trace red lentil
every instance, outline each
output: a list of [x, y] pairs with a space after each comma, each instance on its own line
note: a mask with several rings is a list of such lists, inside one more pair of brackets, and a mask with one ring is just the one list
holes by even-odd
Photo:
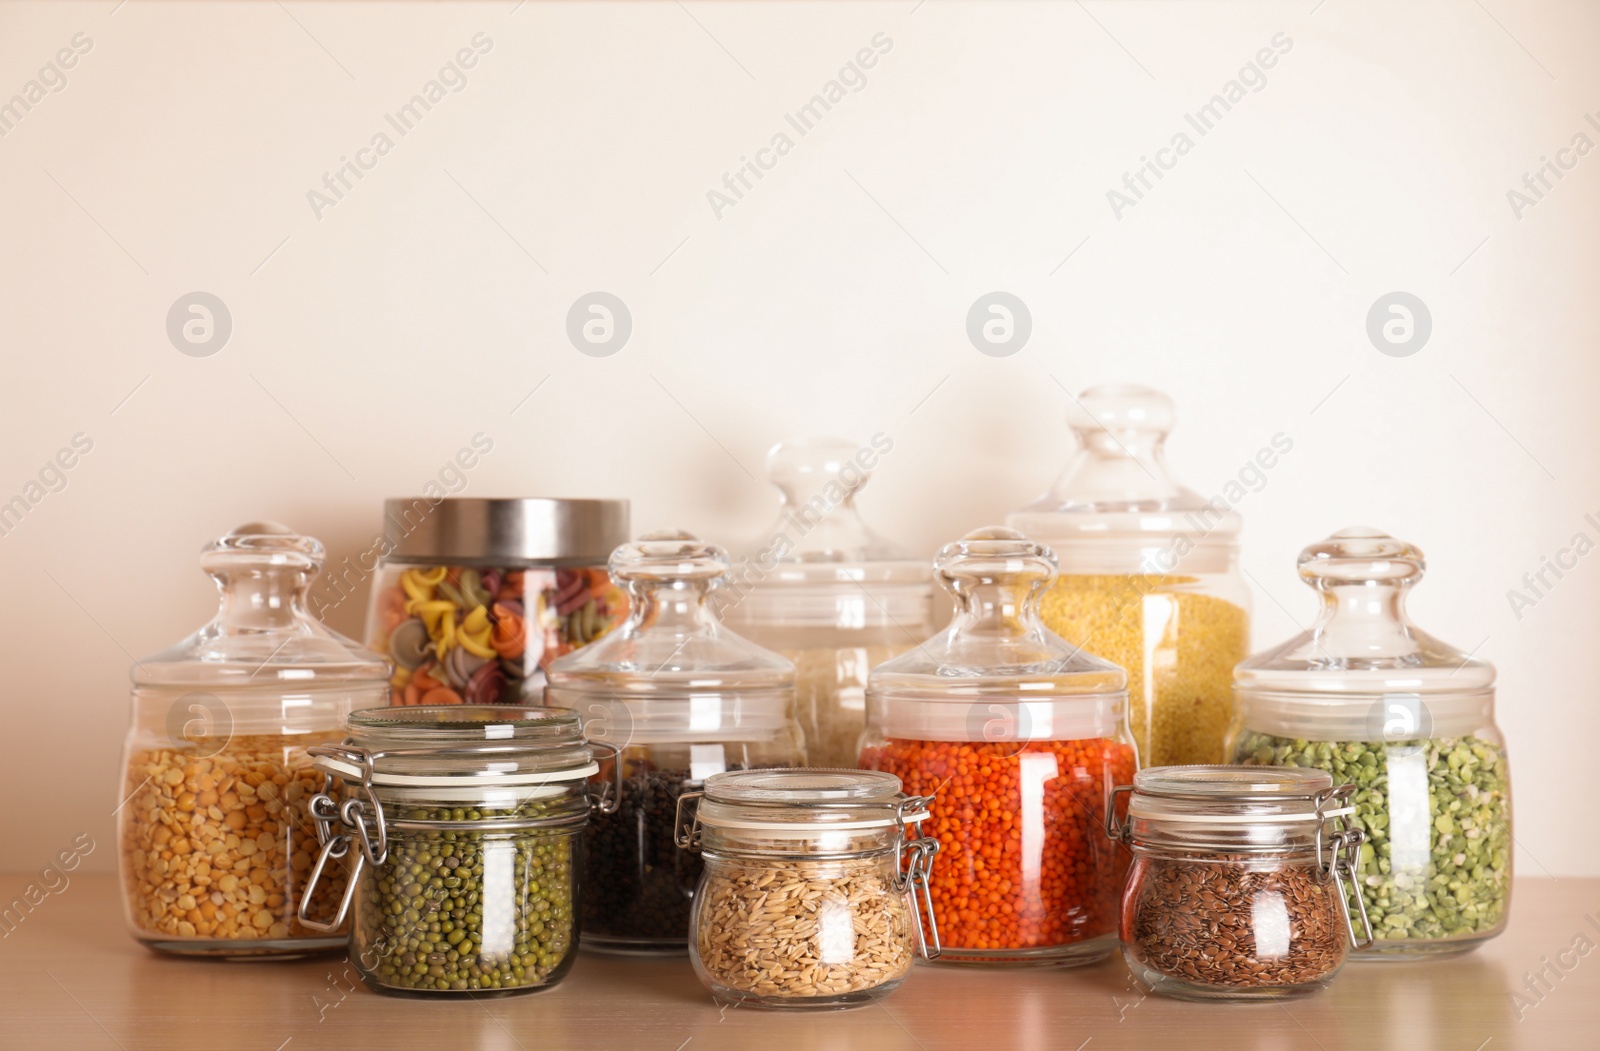
[[1048, 948], [1113, 934], [1128, 860], [1126, 852], [1107, 838], [1103, 830], [1104, 798], [1111, 785], [1130, 783], [1136, 767], [1133, 748], [1112, 740], [1005, 742], [955, 742], [891, 739], [863, 750], [860, 766], [898, 774], [907, 794], [935, 797], [923, 830], [941, 843], [931, 882], [934, 911], [944, 948], [988, 951]]

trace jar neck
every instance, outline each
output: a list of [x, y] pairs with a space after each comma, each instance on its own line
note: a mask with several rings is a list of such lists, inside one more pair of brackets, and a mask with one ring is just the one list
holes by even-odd
[[236, 567], [213, 573], [221, 594], [220, 608], [215, 623], [224, 633], [243, 634], [292, 630], [309, 617], [305, 602], [311, 574], [301, 570], [282, 567]]
[[1321, 605], [1311, 633], [1320, 653], [1332, 656], [1335, 660], [1354, 659], [1372, 664], [1397, 660], [1417, 653], [1418, 643], [1404, 604], [1408, 585], [1377, 582], [1361, 582], [1327, 586], [1320, 589]]
[[696, 580], [654, 580], [636, 579], [628, 582], [633, 621], [636, 629], [691, 634], [715, 629], [718, 622], [708, 601], [712, 592], [707, 582]]

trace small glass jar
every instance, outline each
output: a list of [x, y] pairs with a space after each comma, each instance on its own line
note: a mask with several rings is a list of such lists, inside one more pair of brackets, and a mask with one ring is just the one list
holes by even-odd
[[[134, 937], [152, 949], [175, 954], [247, 959], [289, 958], [340, 947], [345, 939], [298, 923], [295, 904], [318, 848], [307, 804], [322, 782], [306, 752], [310, 746], [339, 739], [351, 708], [383, 703], [388, 666], [381, 658], [322, 626], [306, 609], [308, 589], [325, 559], [321, 543], [275, 523], [250, 523], [207, 545], [199, 561], [222, 593], [217, 616], [192, 636], [133, 666], [132, 721], [125, 742], [117, 819], [124, 916]], [[319, 893], [334, 901], [343, 890], [340, 873], [330, 872]]]
[[[1165, 394], [1140, 386], [1106, 386], [1083, 391], [1068, 414], [1080, 449], [1050, 490], [1031, 505], [1008, 516], [1007, 523], [1053, 548], [1062, 572], [1040, 602], [1041, 617], [1052, 630], [1127, 670], [1131, 727], [1143, 762], [1149, 766], [1220, 763], [1233, 713], [1232, 668], [1249, 653], [1249, 591], [1238, 564], [1239, 515], [1231, 509], [1249, 491], [1243, 482], [1233, 480], [1209, 501], [1182, 486], [1168, 473], [1163, 445], [1174, 423], [1173, 403]], [[1247, 466], [1261, 476], [1289, 446], [1281, 434]]]
[[1353, 825], [1367, 833], [1358, 871], [1362, 904], [1370, 915], [1376, 940], [1357, 954], [1366, 958], [1406, 958], [1468, 951], [1504, 930], [1510, 908], [1513, 842], [1509, 767], [1503, 738], [1494, 721], [1494, 667], [1420, 631], [1408, 618], [1404, 598], [1425, 572], [1424, 554], [1414, 546], [1367, 527], [1343, 530], [1300, 553], [1299, 573], [1322, 599], [1317, 619], [1308, 631], [1239, 665], [1236, 675], [1240, 714], [1230, 744], [1234, 763], [1319, 768], [1355, 785]]
[[547, 668], [555, 659], [605, 636], [627, 613], [626, 598], [603, 568], [608, 553], [628, 537], [628, 504], [626, 500], [506, 499], [418, 497], [385, 501], [385, 549], [373, 588], [366, 633], [368, 645], [394, 660], [390, 694], [392, 705], [540, 703]]
[[702, 867], [699, 855], [677, 849], [674, 822], [678, 797], [725, 770], [804, 765], [803, 740], [793, 722], [794, 670], [792, 663], [730, 632], [715, 617], [709, 600], [730, 569], [726, 553], [683, 532], [662, 532], [618, 548], [609, 562], [610, 575], [628, 589], [629, 617], [601, 641], [552, 664], [546, 694], [549, 704], [578, 711], [590, 740], [613, 746], [620, 754], [602, 762], [598, 780], [620, 779], [620, 807], [614, 814], [597, 814], [583, 842], [589, 885], [582, 916], [583, 946], [607, 952], [673, 956], [686, 952], [691, 905]]
[[[696, 894], [689, 936], [690, 955], [697, 974], [719, 1004], [808, 1009], [846, 1008], [876, 1001], [900, 986], [918, 956], [937, 958], [940, 944], [930, 913], [926, 934], [916, 892], [928, 902], [928, 876], [939, 845], [919, 832], [930, 799], [903, 796], [898, 778], [885, 773], [822, 769], [725, 772], [707, 778], [703, 792], [684, 793], [678, 803], [679, 846], [704, 855], [704, 870]], [[684, 808], [695, 802], [693, 822], [686, 822]]]
[[730, 586], [719, 591], [716, 600], [724, 621], [748, 638], [780, 653], [796, 664], [796, 718], [806, 740], [810, 765], [849, 768], [856, 764], [865, 723], [865, 693], [869, 670], [917, 644], [931, 632], [932, 586], [929, 564], [873, 533], [861, 519], [854, 501], [878, 459], [878, 448], [831, 438], [778, 444], [767, 454], [768, 477], [782, 495], [780, 514], [756, 543], [748, 545], [735, 565]]
[[1080, 964], [1103, 960], [1113, 950], [1117, 900], [1128, 861], [1101, 833], [1109, 790], [1132, 779], [1138, 756], [1127, 730], [1123, 672], [1049, 632], [1038, 620], [1037, 599], [1055, 573], [1051, 552], [1010, 529], [989, 527], [944, 547], [935, 562], [936, 575], [958, 602], [952, 625], [908, 653], [873, 670], [868, 693], [868, 725], [860, 766], [897, 775], [908, 793], [931, 798], [927, 831], [940, 845], [939, 866], [930, 883], [933, 916], [941, 933], [941, 961], [980, 964]]
[[1336, 787], [1325, 772], [1301, 769], [1193, 766], [1145, 769], [1117, 792], [1131, 792], [1125, 824], [1109, 818], [1106, 831], [1132, 850], [1134, 859], [1122, 898], [1120, 937], [1124, 959], [1135, 977], [1156, 992], [1181, 999], [1281, 999], [1322, 989], [1342, 968], [1350, 947], [1371, 941], [1364, 912], [1359, 936], [1345, 902], [1364, 835], [1349, 826], [1351, 785]]
[[[574, 960], [581, 870], [580, 836], [593, 808], [615, 807], [615, 792], [591, 798], [589, 777], [598, 770], [575, 713], [540, 707], [426, 706], [368, 709], [351, 714], [346, 742], [311, 749], [317, 768], [327, 775], [327, 786], [310, 803], [323, 845], [299, 906], [301, 923], [333, 931], [354, 911], [348, 951], [365, 984], [381, 993], [416, 997], [509, 995], [543, 990], [562, 980]], [[335, 860], [350, 857], [354, 877], [335, 908], [318, 913], [317, 879]]]

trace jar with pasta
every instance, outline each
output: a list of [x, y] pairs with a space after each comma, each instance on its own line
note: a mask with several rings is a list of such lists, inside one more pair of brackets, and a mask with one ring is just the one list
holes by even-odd
[[1051, 552], [1011, 529], [988, 527], [944, 547], [934, 565], [938, 579], [957, 599], [952, 625], [900, 657], [873, 669], [868, 692], [868, 726], [859, 765], [897, 775], [908, 794], [930, 798], [924, 832], [939, 843], [939, 861], [929, 880], [932, 914], [940, 932], [943, 962], [995, 965], [1075, 965], [1103, 960], [1114, 948], [1118, 896], [1127, 867], [1127, 855], [1102, 834], [1108, 796], [1114, 786], [1132, 779], [1138, 760], [1126, 727], [1125, 674], [1052, 633], [1039, 620], [1036, 602], [1056, 572]]
[[372, 594], [366, 633], [368, 645], [394, 662], [389, 694], [393, 705], [540, 703], [549, 663], [606, 635], [627, 614], [627, 598], [606, 573], [605, 557], [628, 536], [628, 501], [521, 498], [418, 497], [386, 500], [383, 553]]
[[[211, 543], [201, 555], [201, 567], [217, 581], [222, 601], [216, 618], [187, 639], [133, 665], [133, 718], [126, 742], [117, 810], [120, 872], [125, 918], [134, 937], [152, 949], [173, 954], [249, 959], [288, 958], [341, 947], [345, 937], [305, 927], [296, 917], [297, 900], [317, 853], [317, 838], [308, 805], [324, 781], [306, 752], [342, 737], [345, 717], [353, 708], [383, 703], [388, 667], [384, 660], [322, 626], [307, 610], [308, 587], [325, 559], [321, 543], [275, 523], [251, 523]], [[335, 864], [320, 888], [320, 906], [336, 902], [344, 887], [343, 870]]]
[[1469, 951], [1505, 930], [1510, 908], [1513, 846], [1509, 764], [1503, 738], [1494, 720], [1495, 667], [1421, 631], [1409, 618], [1404, 600], [1425, 573], [1423, 553], [1413, 545], [1368, 527], [1353, 527], [1307, 547], [1299, 554], [1299, 573], [1321, 600], [1317, 619], [1306, 632], [1240, 664], [1236, 672], [1240, 708], [1229, 757], [1239, 764], [1319, 769], [1352, 786], [1353, 825], [1364, 833], [1350, 902], [1370, 915], [1374, 940], [1356, 953], [1361, 958], [1433, 957]]
[[1049, 491], [1032, 504], [1010, 515], [1007, 523], [1050, 546], [1059, 559], [1061, 573], [1039, 603], [1046, 626], [1127, 670], [1130, 723], [1143, 762], [1149, 765], [1215, 764], [1224, 761], [1224, 743], [1233, 714], [1232, 668], [1249, 653], [1248, 590], [1239, 567], [1237, 539], [1241, 522], [1234, 506], [1266, 480], [1266, 473], [1293, 442], [1278, 433], [1209, 500], [1175, 482], [1164, 461], [1164, 442], [1174, 423], [1173, 402], [1161, 392], [1138, 386], [1102, 386], [1079, 394], [1068, 416], [1080, 449]]
[[767, 456], [767, 475], [782, 496], [779, 514], [760, 537], [740, 551], [728, 584], [715, 598], [725, 621], [746, 637], [789, 658], [796, 666], [796, 719], [807, 740], [809, 764], [819, 767], [853, 767], [865, 724], [865, 692], [870, 669], [919, 643], [930, 631], [932, 584], [928, 564], [868, 529], [854, 503], [889, 442], [881, 433], [865, 445], [837, 439], [812, 439], [775, 445]]
[[680, 531], [652, 533], [616, 549], [609, 562], [610, 573], [629, 590], [630, 616], [602, 641], [553, 663], [546, 692], [548, 704], [577, 711], [591, 743], [611, 748], [599, 761], [598, 781], [619, 786], [617, 808], [594, 815], [583, 839], [587, 891], [582, 906], [582, 946], [593, 950], [636, 955], [681, 955], [686, 952], [692, 902], [701, 871], [700, 856], [677, 849], [674, 822], [678, 799], [717, 773], [751, 768], [800, 766], [805, 762], [804, 742], [793, 722], [794, 667], [789, 661], [729, 631], [716, 617], [711, 600], [731, 566], [725, 551]]
[[702, 791], [681, 795], [677, 811], [678, 846], [703, 856], [705, 865], [696, 894], [689, 937], [691, 959], [697, 974], [719, 1004], [787, 1009], [845, 1008], [880, 1000], [904, 982], [917, 959], [939, 956], [938, 934], [928, 910], [928, 880], [939, 845], [918, 831], [930, 800], [902, 795], [898, 779], [887, 773], [851, 770], [791, 769], [721, 773], [708, 777]]

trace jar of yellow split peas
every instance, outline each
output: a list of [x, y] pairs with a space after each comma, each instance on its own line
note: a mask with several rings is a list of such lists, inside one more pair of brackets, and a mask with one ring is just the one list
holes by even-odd
[[1007, 524], [1049, 546], [1059, 559], [1060, 574], [1040, 600], [1039, 611], [1047, 628], [1128, 671], [1129, 719], [1142, 766], [1221, 764], [1234, 709], [1232, 670], [1249, 652], [1249, 592], [1237, 561], [1240, 517], [1234, 508], [1293, 443], [1281, 433], [1259, 451], [1246, 470], [1208, 500], [1179, 484], [1168, 472], [1162, 449], [1174, 422], [1173, 402], [1164, 394], [1142, 386], [1099, 386], [1079, 394], [1068, 416], [1080, 449], [1050, 490], [1033, 503], [1007, 517]]
[[389, 692], [392, 705], [541, 703], [547, 666], [556, 659], [604, 636], [627, 615], [627, 599], [604, 569], [611, 551], [629, 539], [629, 506], [626, 500], [418, 497], [386, 500], [384, 549], [372, 595], [366, 632], [367, 645], [395, 662]]

